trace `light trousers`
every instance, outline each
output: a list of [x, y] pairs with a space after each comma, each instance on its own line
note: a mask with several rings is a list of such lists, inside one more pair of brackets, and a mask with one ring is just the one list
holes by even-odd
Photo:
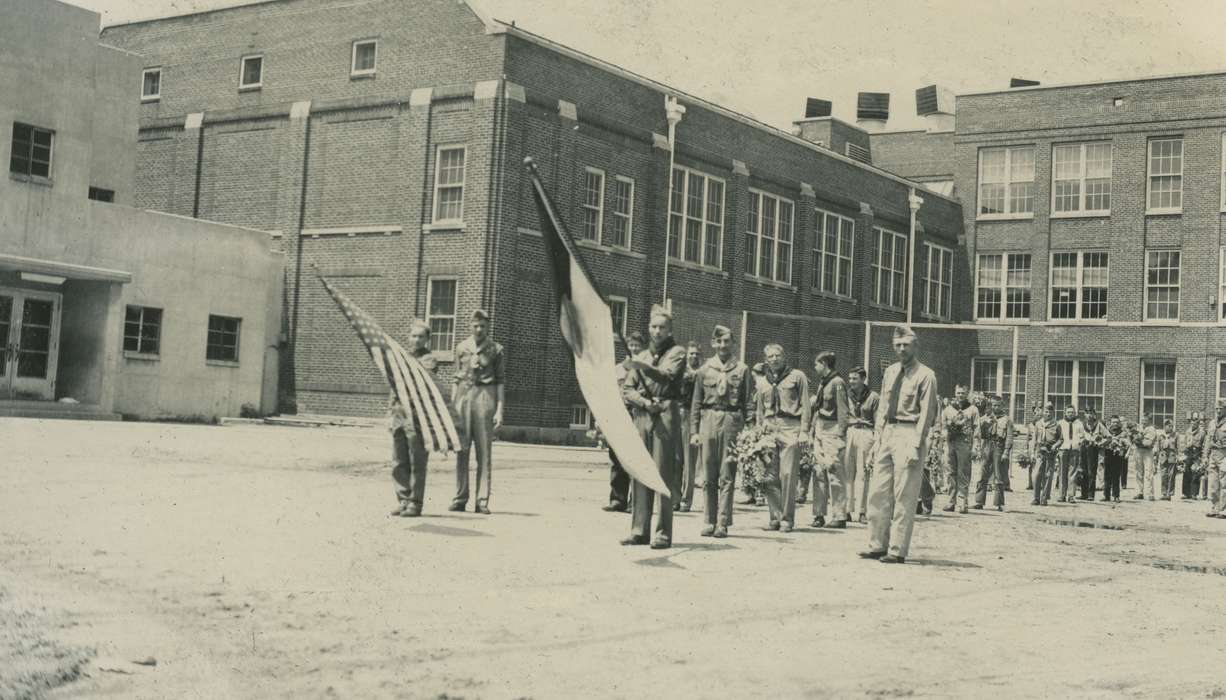
[[784, 522], [795, 524], [795, 499], [799, 472], [801, 428], [799, 419], [789, 418], [767, 418], [775, 423], [778, 430], [777, 447], [774, 457], [766, 467], [763, 479], [763, 489], [765, 493], [771, 522]]
[[469, 474], [470, 452], [475, 450], [477, 463], [476, 472], [476, 501], [478, 505], [487, 504], [491, 494], [492, 448], [494, 433], [494, 417], [497, 401], [497, 385], [474, 385], [467, 388], [459, 397], [457, 409], [460, 419], [458, 429], [460, 444], [456, 459], [456, 494], [453, 500], [454, 504], [466, 505], [469, 499]]
[[[829, 468], [819, 467], [814, 469], [813, 480], [813, 516], [826, 515], [828, 499], [830, 512], [834, 520], [846, 519], [849, 513], [852, 497], [852, 477], [848, 472], [848, 466], [845, 457], [846, 446], [844, 437], [839, 435], [839, 427], [837, 421], [815, 420], [814, 432], [823, 440], [832, 440], [840, 444], [834, 464]], [[819, 473], [821, 477], [819, 485]]]
[[949, 505], [957, 507], [960, 502], [962, 508], [968, 507], [969, 493], [969, 485], [972, 475], [972, 444], [969, 438], [950, 440], [947, 445], [947, 457], [950, 471], [949, 486]]
[[742, 419], [739, 413], [705, 409], [702, 413], [700, 426], [701, 456], [705, 479], [703, 516], [705, 524], [731, 526], [733, 522], [733, 508], [736, 473], [736, 464], [732, 457], [732, 448], [742, 427]]
[[1160, 476], [1156, 459], [1155, 452], [1152, 448], [1137, 448], [1136, 470], [1138, 494], [1147, 497], [1152, 500], [1159, 496], [1160, 482]]
[[896, 423], [886, 425], [881, 435], [871, 477], [868, 518], [871, 550], [906, 557], [912, 536], [916, 507], [923, 479], [924, 447], [920, 443], [919, 428], [913, 424]]
[[844, 458], [847, 464], [846, 471], [850, 479], [851, 487], [848, 491], [848, 513], [867, 515], [870, 465], [869, 456], [876, 436], [872, 428], [852, 426], [848, 428]]

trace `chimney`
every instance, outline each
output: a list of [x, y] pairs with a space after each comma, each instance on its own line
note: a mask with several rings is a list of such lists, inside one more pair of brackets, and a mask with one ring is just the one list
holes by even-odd
[[927, 132], [948, 131], [954, 130], [955, 99], [952, 91], [939, 85], [931, 85], [917, 89], [915, 94], [917, 115], [925, 118]]
[[824, 100], [816, 98], [807, 98], [806, 102], [805, 117], [807, 119], [821, 117], [828, 117], [832, 115], [832, 102], [828, 100]]
[[1032, 80], [1014, 77], [1010, 81], [1010, 88], [1028, 87], [1040, 85], [1040, 82]]
[[807, 98], [806, 103], [804, 118], [793, 122], [793, 134], [823, 147], [830, 148], [832, 133], [832, 101], [815, 98]]
[[879, 132], [883, 130], [888, 120], [889, 112], [889, 101], [890, 97], [888, 93], [877, 93], [859, 92], [857, 99], [857, 125], [865, 131], [871, 133]]

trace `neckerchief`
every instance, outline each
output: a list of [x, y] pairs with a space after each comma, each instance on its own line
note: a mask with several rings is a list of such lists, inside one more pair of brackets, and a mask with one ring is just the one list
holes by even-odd
[[648, 346], [656, 363], [659, 359], [676, 344], [672, 336], [665, 338], [657, 347], [654, 343]]
[[779, 406], [779, 391], [778, 384], [791, 373], [791, 368], [785, 365], [778, 373], [774, 372], [769, 365], [763, 365], [765, 384], [763, 388], [763, 403], [764, 409], [777, 413]]
[[718, 355], [708, 359], [700, 368], [705, 367], [709, 368], [717, 372], [717, 381], [716, 392], [719, 397], [723, 398], [727, 395], [728, 383], [727, 374], [737, 367], [738, 362], [735, 357], [730, 357], [726, 364], [720, 361]]
[[859, 418], [863, 418], [863, 404], [867, 399], [871, 392], [866, 383], [860, 385], [860, 396], [856, 396], [856, 392], [849, 387], [847, 392], [849, 401], [849, 408], [852, 414]]

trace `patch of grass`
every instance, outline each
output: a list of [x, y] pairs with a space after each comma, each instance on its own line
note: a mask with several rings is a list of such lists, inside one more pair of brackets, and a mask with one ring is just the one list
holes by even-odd
[[46, 611], [36, 611], [19, 608], [4, 591], [0, 589], [0, 698], [25, 700], [44, 697], [48, 691], [79, 679], [86, 665], [95, 654], [95, 650], [64, 646], [46, 636], [45, 632], [53, 626]]

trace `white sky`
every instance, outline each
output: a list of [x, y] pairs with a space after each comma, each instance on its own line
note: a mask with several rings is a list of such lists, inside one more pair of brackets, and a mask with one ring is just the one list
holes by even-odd
[[[652, 78], [784, 128], [802, 115], [806, 96], [834, 100], [834, 115], [853, 121], [857, 91], [891, 92], [891, 130], [922, 125], [914, 113], [914, 89], [935, 82], [961, 92], [1006, 88], [1011, 76], [1049, 83], [1081, 82], [1151, 75], [1226, 70], [1226, 3], [1201, 0], [1151, 0], [1144, 2], [1094, 0], [844, 0], [838, 3], [816, 0], [478, 0], [489, 14]], [[103, 13], [103, 24], [244, 4], [244, 0], [67, 0]]]

